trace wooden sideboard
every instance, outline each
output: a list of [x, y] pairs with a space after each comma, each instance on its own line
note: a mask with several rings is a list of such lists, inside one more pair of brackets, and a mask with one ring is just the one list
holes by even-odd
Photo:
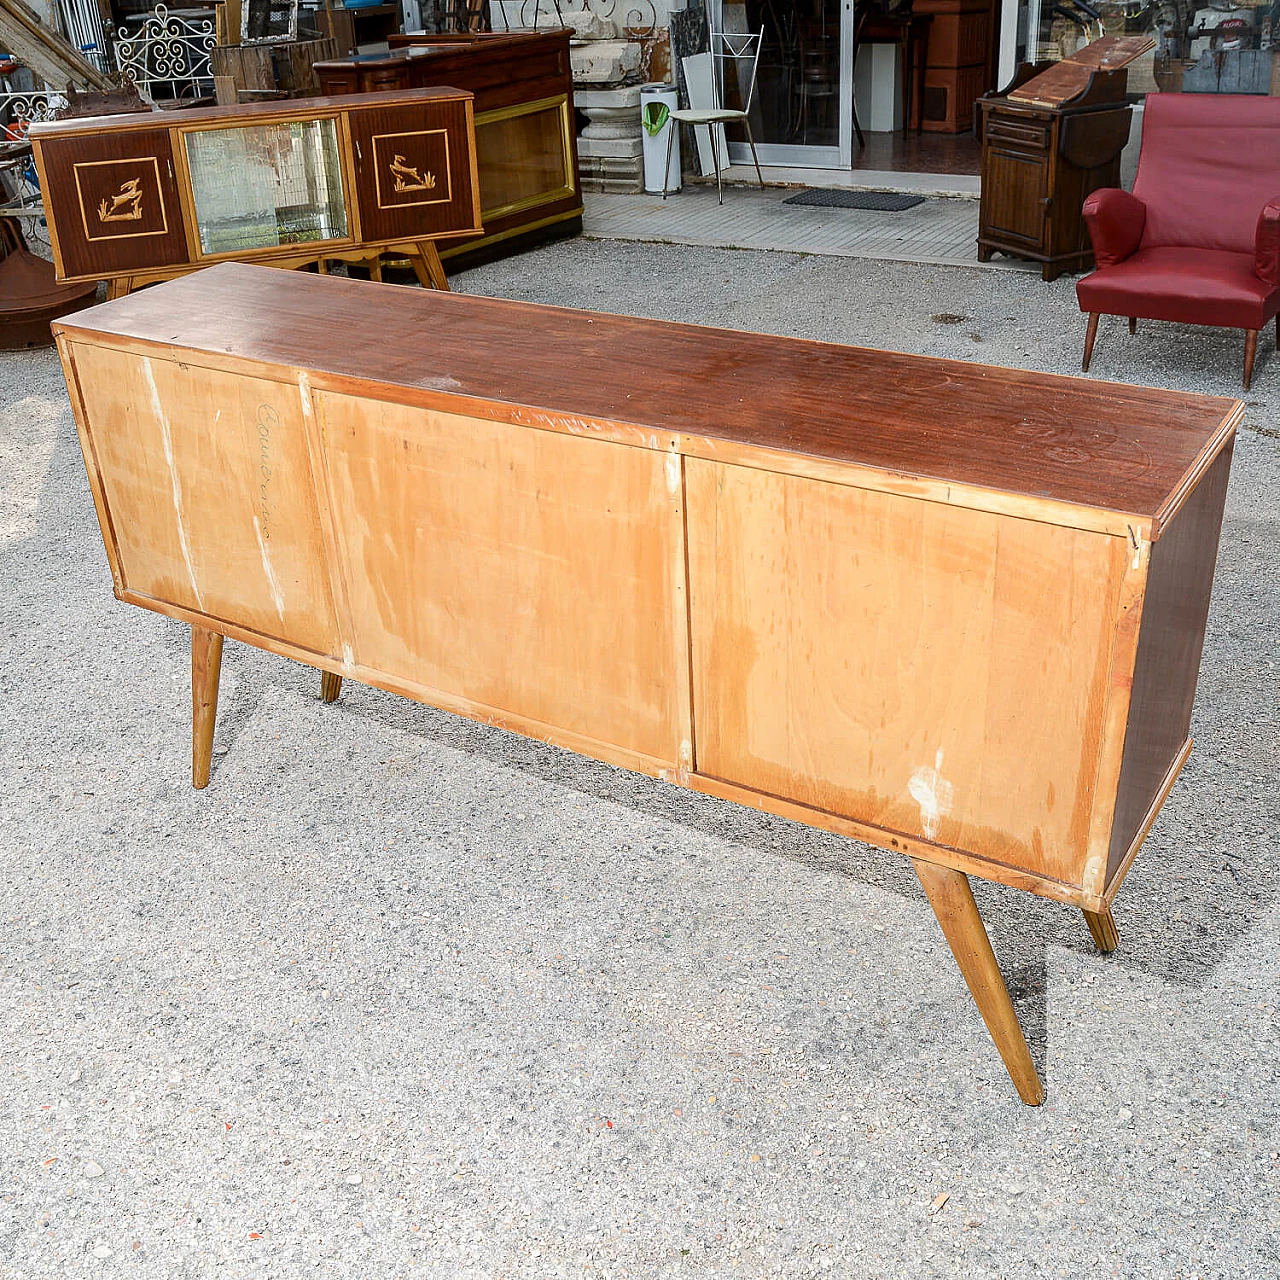
[[473, 235], [480, 227], [472, 94], [448, 87], [333, 99], [323, 98], [202, 109], [170, 114], [139, 113], [34, 124], [30, 130], [59, 280], [109, 280], [115, 293], [231, 258], [289, 265], [333, 259], [368, 260], [389, 249], [410, 256], [424, 284], [445, 285], [434, 241]]
[[455, 86], [475, 94], [476, 144], [484, 235], [450, 245], [442, 256], [471, 263], [581, 232], [583, 206], [579, 187], [568, 29], [558, 28], [546, 31], [394, 36], [391, 52], [320, 62], [314, 67], [324, 93], [334, 95], [433, 85]]
[[1103, 950], [1118, 943], [1110, 905], [1184, 760], [1240, 402], [742, 333], [225, 265], [54, 324], [117, 596], [192, 626], [194, 784], [208, 783], [224, 635], [321, 668], [328, 701], [346, 676], [637, 771], [866, 841], [910, 857], [1021, 1097], [1038, 1103], [1043, 1090], [971, 894], [970, 873], [1079, 907]]

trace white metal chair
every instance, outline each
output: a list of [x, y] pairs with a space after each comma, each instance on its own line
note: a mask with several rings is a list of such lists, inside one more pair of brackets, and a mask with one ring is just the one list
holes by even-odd
[[[679, 109], [670, 113], [671, 121], [708, 127], [713, 167], [716, 173], [719, 203], [724, 203], [720, 161], [717, 154], [715, 126], [739, 122], [744, 126], [761, 189], [764, 185], [749, 118], [755, 88], [763, 31], [742, 34], [721, 32], [711, 29], [709, 33], [712, 62], [712, 107]], [[727, 108], [723, 105], [724, 79], [728, 66], [740, 62], [750, 63], [750, 73], [742, 109]], [[663, 197], [667, 197], [672, 143], [676, 130], [674, 123], [668, 135]], [[742, 77], [738, 75], [739, 92], [742, 93]]]

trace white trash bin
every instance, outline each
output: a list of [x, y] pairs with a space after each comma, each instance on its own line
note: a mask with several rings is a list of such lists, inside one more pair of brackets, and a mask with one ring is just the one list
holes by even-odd
[[[664, 191], [663, 172], [669, 138], [675, 125], [668, 114], [678, 107], [678, 92], [675, 86], [663, 83], [641, 86], [640, 93], [644, 178], [644, 191], [659, 194]], [[666, 190], [673, 192], [681, 190], [680, 138], [678, 132], [671, 140], [671, 157], [667, 177]]]

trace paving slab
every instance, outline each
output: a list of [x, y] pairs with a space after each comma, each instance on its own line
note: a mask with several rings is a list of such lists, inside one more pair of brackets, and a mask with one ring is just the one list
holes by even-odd
[[1000, 255], [981, 265], [975, 257], [980, 214], [978, 200], [928, 196], [914, 208], [898, 212], [785, 204], [797, 188], [735, 185], [726, 189], [721, 203], [714, 183], [689, 185], [663, 199], [661, 194], [584, 194], [584, 234], [596, 238], [736, 249], [751, 249], [978, 268], [984, 270], [1039, 272], [1039, 265]]

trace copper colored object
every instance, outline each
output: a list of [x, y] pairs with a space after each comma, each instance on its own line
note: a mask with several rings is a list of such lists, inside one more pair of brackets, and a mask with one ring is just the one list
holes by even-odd
[[0, 349], [10, 350], [53, 344], [50, 322], [92, 304], [96, 299], [97, 282], [68, 285], [57, 284], [53, 264], [26, 250], [19, 224], [14, 219], [0, 219], [0, 328]]

